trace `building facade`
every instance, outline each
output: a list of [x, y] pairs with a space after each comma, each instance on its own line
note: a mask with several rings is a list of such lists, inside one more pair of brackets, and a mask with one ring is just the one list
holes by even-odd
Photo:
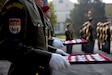
[[64, 34], [66, 26], [66, 21], [65, 23], [66, 19], [70, 18], [70, 12], [74, 7], [74, 3], [73, 3], [68, 0], [53, 0], [54, 9], [56, 12], [55, 13], [57, 17], [57, 24], [55, 26], [55, 33], [58, 34]]
[[44, 0], [44, 5], [48, 5], [48, 0]]

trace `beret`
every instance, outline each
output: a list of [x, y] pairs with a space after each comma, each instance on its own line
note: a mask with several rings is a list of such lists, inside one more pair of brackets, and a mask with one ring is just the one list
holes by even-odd
[[41, 7], [43, 11], [43, 12], [47, 12], [50, 8], [48, 5], [44, 5], [46, 6]]

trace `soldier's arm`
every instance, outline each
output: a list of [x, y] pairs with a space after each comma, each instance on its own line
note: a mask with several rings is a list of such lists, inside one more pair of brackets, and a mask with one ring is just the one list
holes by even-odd
[[57, 49], [58, 48], [53, 47], [52, 45], [48, 45], [48, 51], [51, 52], [55, 53]]

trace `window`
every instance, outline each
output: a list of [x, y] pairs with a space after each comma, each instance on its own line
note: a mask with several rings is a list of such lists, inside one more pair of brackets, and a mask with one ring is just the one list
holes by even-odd
[[59, 3], [63, 3], [63, 0], [59, 0]]
[[68, 8], [69, 6], [67, 3], [65, 7]]
[[56, 26], [55, 24], [54, 30], [56, 31], [59, 31], [60, 30], [59, 26], [59, 22]]
[[70, 18], [70, 15], [68, 14], [66, 14], [66, 19]]

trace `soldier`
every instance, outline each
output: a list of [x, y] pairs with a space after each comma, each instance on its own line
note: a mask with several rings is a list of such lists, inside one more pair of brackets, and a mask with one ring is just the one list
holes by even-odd
[[103, 47], [102, 47], [104, 42], [103, 35], [103, 33], [104, 23], [102, 23], [100, 24], [99, 33], [99, 42], [101, 47], [101, 51]]
[[109, 54], [110, 54], [110, 22], [105, 22], [104, 25], [105, 26], [104, 29], [104, 37], [103, 35], [104, 38], [103, 51]]
[[[67, 23], [66, 26], [67, 29], [66, 29], [65, 33], [66, 41], [69, 40], [73, 40], [73, 36], [72, 25], [71, 23]], [[72, 54], [72, 50], [73, 46], [72, 44], [68, 44], [67, 46], [66, 44], [66, 51], [68, 54]]]
[[64, 46], [62, 42], [57, 38], [55, 37], [54, 30], [53, 26], [52, 26], [50, 21], [51, 17], [50, 7], [47, 5], [46, 5], [42, 7], [42, 11], [43, 10], [46, 23], [46, 33], [48, 40], [48, 44], [57, 48], [62, 48]]
[[110, 41], [112, 41], [112, 25], [110, 25]]
[[89, 21], [88, 26], [89, 30], [87, 31], [90, 33], [88, 37], [88, 41], [87, 46], [88, 50], [87, 48], [87, 53], [94, 53], [94, 49], [95, 37], [95, 32], [94, 28], [93, 24], [94, 26], [93, 22], [93, 18], [89, 18], [89, 19], [88, 23]]
[[100, 28], [101, 22], [98, 22], [97, 24], [97, 28], [96, 29], [97, 35], [98, 45], [98, 49], [101, 50], [100, 39], [99, 40], [100, 32]]
[[[62, 55], [56, 53], [55, 54], [56, 50], [52, 51], [55, 53], [52, 53], [47, 51], [45, 34], [45, 24], [43, 14], [41, 8], [41, 7], [43, 4], [43, 0], [7, 0], [7, 1], [2, 8], [1, 15], [2, 13], [2, 18], [0, 22], [0, 56], [1, 60], [2, 58], [11, 62], [11, 65], [9, 70], [8, 75], [36, 75], [36, 73], [39, 67], [40, 67], [43, 69], [49, 69], [47, 68], [58, 70], [66, 68], [71, 65], [70, 64]], [[43, 73], [39, 73], [39, 75], [43, 75]], [[13, 28], [15, 28], [14, 32], [13, 33]], [[44, 75], [46, 74], [46, 70], [44, 73]]]
[[105, 43], [106, 39], [105, 41], [106, 29], [106, 23], [107, 22], [103, 23], [102, 34], [102, 51], [106, 52], [105, 51]]
[[[83, 38], [83, 39], [87, 40], [87, 35], [88, 33], [87, 33], [87, 25], [88, 25], [88, 22], [85, 22], [82, 27], [80, 31], [80, 34], [81, 34], [81, 38]], [[87, 52], [87, 44], [82, 44], [82, 49], [81, 50], [86, 53]], [[87, 33], [87, 34], [86, 34]]]
[[[60, 52], [65, 54], [66, 55], [68, 54], [66, 53], [62, 50], [57, 48], [62, 48], [64, 46], [62, 42], [58, 39], [54, 39], [54, 34], [55, 36], [53, 26], [51, 25], [50, 20], [51, 16], [50, 7], [48, 5], [44, 5], [43, 7], [40, 8], [43, 10], [46, 26], [46, 30], [45, 28], [46, 36], [46, 41], [48, 41], [48, 50], [50, 50], [51, 51], [57, 49], [56, 51], [58, 52], [56, 53], [60, 53]], [[50, 75], [51, 72], [50, 69], [46, 69], [46, 75]], [[42, 69], [42, 73], [45, 73], [43, 71]]]

